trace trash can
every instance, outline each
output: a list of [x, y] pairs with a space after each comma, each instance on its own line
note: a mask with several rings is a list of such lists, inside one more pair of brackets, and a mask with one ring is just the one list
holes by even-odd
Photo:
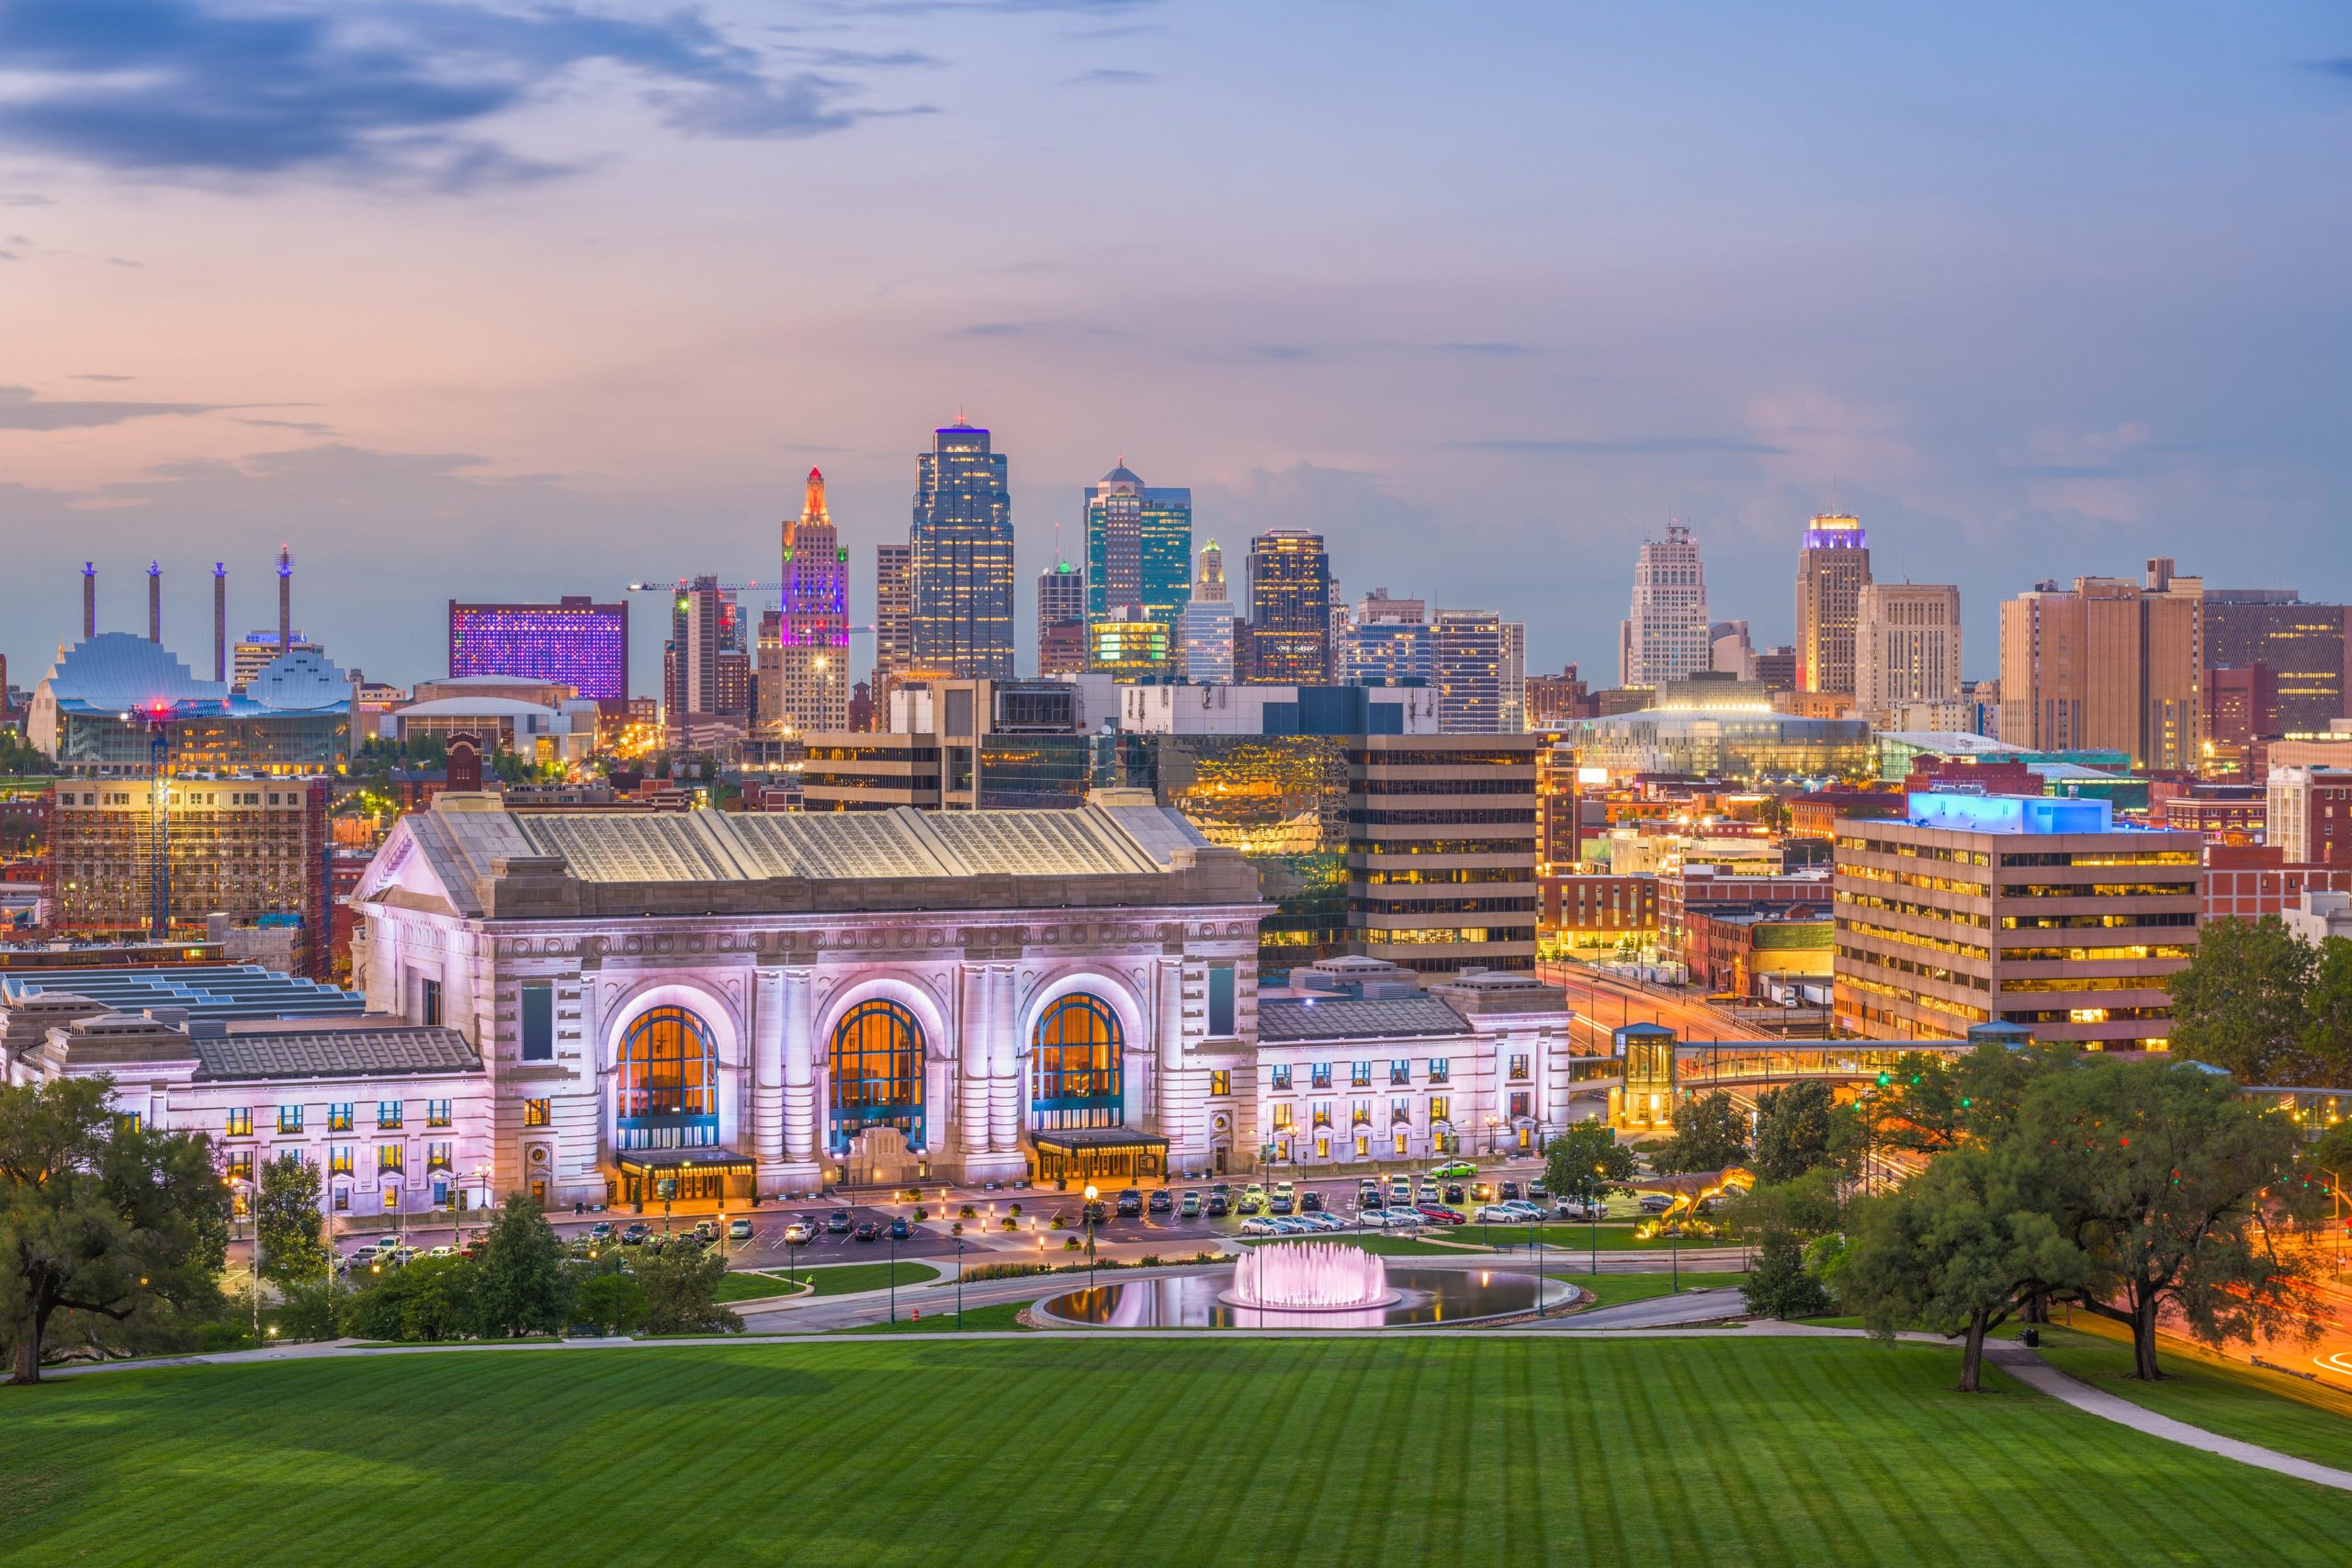
[[2030, 1348], [2039, 1348], [2039, 1331], [2037, 1326], [2028, 1325], [2023, 1330], [2020, 1337], [2021, 1344]]

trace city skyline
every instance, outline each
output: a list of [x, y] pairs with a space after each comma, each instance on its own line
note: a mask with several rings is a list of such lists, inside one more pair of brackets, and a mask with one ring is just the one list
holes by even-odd
[[[825, 468], [858, 603], [871, 603], [873, 550], [906, 515], [908, 444], [964, 408], [1013, 452], [1021, 583], [1048, 564], [1049, 529], [1113, 451], [1192, 486], [1199, 534], [1321, 533], [1339, 577], [1527, 622], [1529, 667], [1604, 672], [1639, 537], [1681, 518], [1721, 583], [1786, 581], [1790, 531], [1821, 511], [1862, 517], [1881, 579], [1960, 585], [1973, 676], [1990, 675], [1998, 604], [2041, 579], [2132, 572], [2152, 556], [2194, 562], [2218, 588], [2300, 587], [2313, 601], [2352, 597], [2331, 537], [2352, 486], [2325, 411], [2345, 404], [2342, 204], [2310, 201], [2339, 156], [2352, 90], [2340, 24], [2313, 6], [2240, 15], [2003, 12], [1962, 18], [1450, 17], [1399, 8], [1336, 36], [1278, 9], [1131, 3], [786, 8], [722, 5], [642, 23], [448, 6], [375, 16], [404, 49], [392, 67], [327, 22], [265, 32], [225, 7], [143, 2], [69, 38], [45, 3], [0, 7], [21, 90], [1, 109], [0, 509], [18, 554], [0, 597], [12, 669], [36, 675], [75, 630], [67, 580], [85, 558], [102, 564], [102, 626], [142, 625], [136, 573], [162, 561], [165, 641], [200, 659], [210, 563], [229, 561], [232, 623], [266, 625], [268, 551], [295, 545], [305, 626], [338, 662], [404, 682], [432, 673], [445, 602], [612, 598], [628, 581], [769, 577], [773, 524], [812, 464]], [[1098, 227], [1100, 201], [1198, 212], [1212, 178], [1221, 211], [1138, 243]], [[1792, 641], [1786, 591], [1721, 595], [1760, 648]], [[288, 85], [260, 125], [230, 115], [247, 69]], [[131, 65], [156, 81], [136, 114], [108, 95]], [[1861, 88], [1792, 96], [1781, 85], [1828, 71]], [[1069, 137], [1069, 121], [1116, 110], [1118, 139]], [[631, 685], [655, 689], [659, 640], [639, 637]], [[371, 85], [378, 119], [337, 112], [342, 96]], [[820, 213], [827, 245], [786, 245]]]

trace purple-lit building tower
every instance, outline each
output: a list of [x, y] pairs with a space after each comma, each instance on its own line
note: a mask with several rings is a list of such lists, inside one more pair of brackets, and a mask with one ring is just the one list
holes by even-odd
[[846, 729], [852, 681], [848, 660], [849, 620], [846, 608], [847, 558], [827, 505], [823, 476], [813, 467], [807, 479], [803, 510], [797, 519], [786, 519], [782, 528], [782, 600], [776, 665], [777, 694], [772, 710], [784, 736], [796, 737]]
[[468, 604], [449, 601], [449, 676], [499, 675], [567, 683], [613, 715], [625, 711], [628, 694], [628, 609], [626, 603], [598, 604], [586, 595], [564, 596], [555, 603]]

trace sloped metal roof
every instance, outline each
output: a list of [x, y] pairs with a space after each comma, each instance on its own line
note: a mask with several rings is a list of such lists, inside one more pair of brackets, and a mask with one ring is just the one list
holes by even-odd
[[121, 1014], [154, 1009], [183, 1009], [191, 1019], [242, 1021], [357, 1015], [366, 1010], [361, 995], [250, 964], [117, 969], [33, 971], [0, 976], [0, 1005], [13, 1005], [31, 996], [81, 997]]
[[1325, 998], [1261, 998], [1258, 1004], [1258, 1027], [1261, 1042], [1294, 1042], [1462, 1035], [1473, 1032], [1469, 1021], [1445, 1003], [1427, 995], [1389, 999]]
[[362, 1077], [480, 1071], [481, 1057], [457, 1031], [435, 1026], [254, 1032], [211, 1038], [193, 1037], [189, 1042], [199, 1061], [194, 1077], [198, 1081]]

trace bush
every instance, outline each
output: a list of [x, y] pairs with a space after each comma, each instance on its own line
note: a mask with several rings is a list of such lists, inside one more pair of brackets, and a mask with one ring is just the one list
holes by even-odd
[[634, 1281], [641, 1292], [643, 1324], [647, 1333], [666, 1334], [719, 1331], [741, 1332], [744, 1325], [739, 1314], [715, 1303], [715, 1292], [727, 1272], [725, 1258], [707, 1249], [672, 1247], [633, 1261]]
[[1830, 1308], [1828, 1294], [1820, 1280], [1805, 1269], [1803, 1249], [1793, 1234], [1778, 1229], [1764, 1235], [1756, 1264], [1743, 1291], [1745, 1304], [1751, 1314], [1789, 1320], [1826, 1314]]
[[329, 1281], [313, 1280], [288, 1286], [277, 1315], [282, 1337], [307, 1340], [329, 1340], [341, 1337], [352, 1298], [350, 1292]]
[[593, 1275], [578, 1283], [574, 1295], [574, 1316], [609, 1334], [628, 1334], [635, 1331], [646, 1319], [645, 1293], [638, 1279], [631, 1273], [618, 1270]]

